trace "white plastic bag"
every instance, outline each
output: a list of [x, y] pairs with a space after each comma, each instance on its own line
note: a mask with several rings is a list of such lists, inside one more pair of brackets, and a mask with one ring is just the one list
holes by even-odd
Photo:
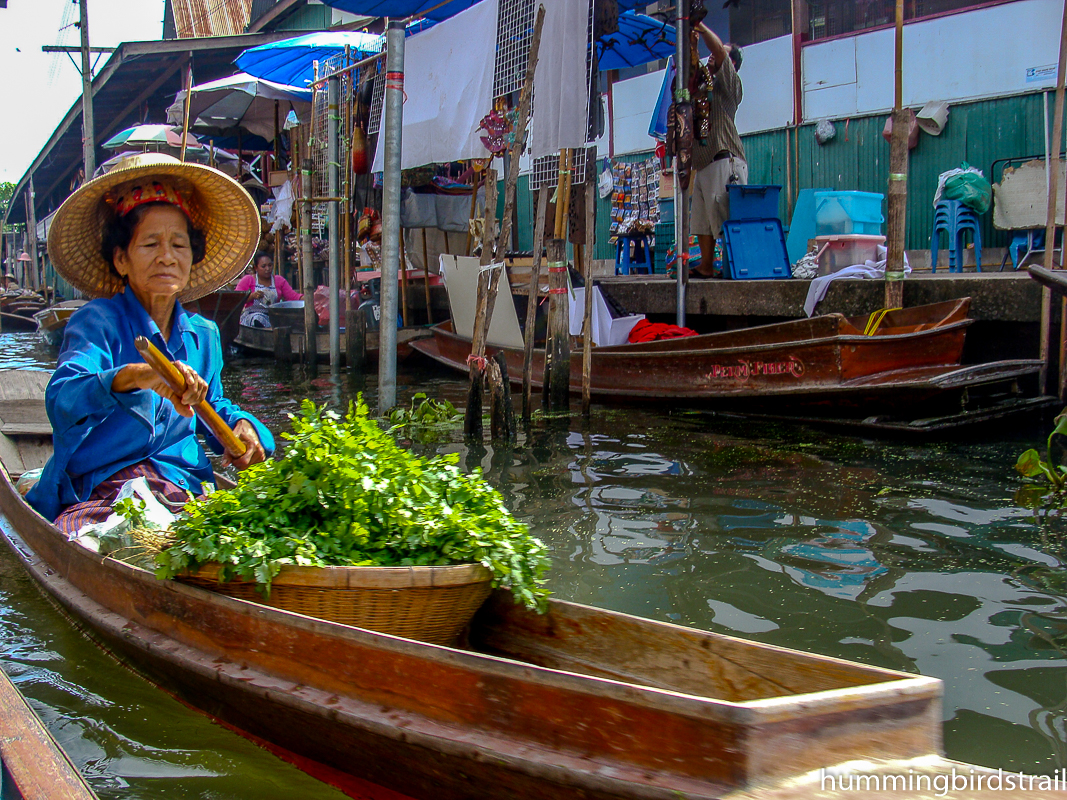
[[272, 223], [270, 233], [275, 234], [291, 227], [291, 218], [295, 198], [290, 180], [286, 180], [284, 184], [274, 190], [275, 199], [271, 206], [271, 210], [267, 216], [267, 221]]
[[610, 166], [608, 159], [604, 159], [604, 166], [598, 180], [598, 190], [600, 199], [606, 199], [611, 195], [614, 189], [613, 171]]
[[[133, 544], [128, 534], [130, 523], [126, 518], [117, 513], [113, 513], [102, 522], [85, 525], [70, 535], [70, 539], [87, 548], [102, 555]], [[140, 476], [126, 482], [119, 491], [115, 502], [136, 497], [142, 502], [144, 515], [150, 527], [166, 530], [176, 518], [153, 494], [149, 488], [145, 477]]]

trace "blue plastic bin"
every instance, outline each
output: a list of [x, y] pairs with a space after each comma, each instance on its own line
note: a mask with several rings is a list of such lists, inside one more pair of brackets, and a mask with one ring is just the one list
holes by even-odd
[[740, 220], [777, 218], [779, 214], [779, 197], [781, 186], [777, 185], [751, 185], [729, 184], [728, 188], [729, 196], [729, 218]]
[[884, 218], [882, 212], [883, 194], [877, 193], [850, 191], [815, 192], [815, 236], [860, 234], [867, 235], [881, 235]]
[[779, 218], [753, 220], [728, 220], [722, 229], [727, 258], [727, 277], [735, 279], [769, 279], [792, 278], [783, 229]]

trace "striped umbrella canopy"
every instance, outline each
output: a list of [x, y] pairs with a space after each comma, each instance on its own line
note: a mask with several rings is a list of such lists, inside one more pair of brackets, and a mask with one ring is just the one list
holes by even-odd
[[[106, 149], [116, 150], [124, 147], [129, 149], [143, 147], [148, 147], [153, 145], [167, 147], [181, 147], [181, 130], [170, 125], [158, 124], [142, 124], [130, 127], [116, 134], [100, 146]], [[194, 143], [198, 140], [190, 134], [189, 142]]]

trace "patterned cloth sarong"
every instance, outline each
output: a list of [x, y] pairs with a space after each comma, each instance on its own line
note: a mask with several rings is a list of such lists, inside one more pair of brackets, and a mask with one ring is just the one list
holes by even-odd
[[95, 488], [87, 501], [77, 503], [63, 510], [54, 522], [55, 526], [69, 536], [86, 525], [105, 521], [113, 512], [113, 505], [122, 487], [127, 481], [141, 476], [145, 477], [149, 488], [161, 503], [173, 512], [179, 511], [190, 498], [189, 492], [179, 486], [166, 480], [150, 462], [143, 461], [120, 470]]

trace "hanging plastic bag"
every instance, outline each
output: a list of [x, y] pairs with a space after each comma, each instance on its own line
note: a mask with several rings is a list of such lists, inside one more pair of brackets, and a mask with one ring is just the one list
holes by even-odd
[[982, 172], [970, 166], [964, 162], [959, 169], [945, 178], [941, 198], [949, 200], [957, 200], [980, 214], [987, 212], [992, 204], [992, 191], [990, 183], [984, 176]]
[[612, 194], [614, 187], [613, 175], [609, 159], [605, 158], [603, 162], [603, 168], [598, 181], [598, 191], [600, 199], [605, 199]]

